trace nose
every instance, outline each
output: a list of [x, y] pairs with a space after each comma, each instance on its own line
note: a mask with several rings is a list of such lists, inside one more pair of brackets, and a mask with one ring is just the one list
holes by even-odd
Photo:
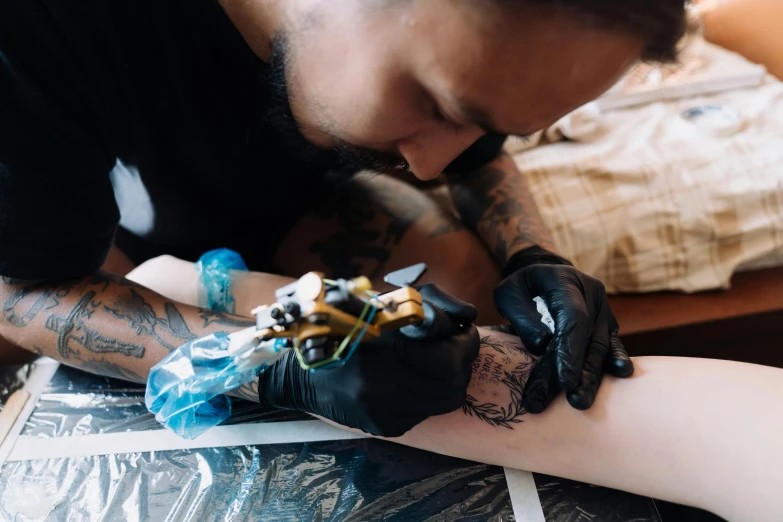
[[408, 163], [413, 174], [422, 181], [427, 181], [435, 178], [454, 160], [485, 133], [480, 128], [473, 126], [465, 126], [458, 128], [448, 125], [439, 125], [438, 127], [426, 130], [415, 135], [398, 141], [397, 146], [398, 150]]

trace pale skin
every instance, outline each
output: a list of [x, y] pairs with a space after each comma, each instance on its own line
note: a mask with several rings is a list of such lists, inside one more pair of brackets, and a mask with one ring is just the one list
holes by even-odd
[[[606, 378], [593, 407], [587, 411], [573, 410], [561, 394], [542, 415], [525, 414], [513, 393], [521, 393], [534, 360], [515, 337], [480, 328], [481, 350], [475, 364], [465, 409], [426, 420], [394, 442], [461, 458], [555, 475], [707, 509], [731, 521], [777, 521], [783, 517], [783, 477], [779, 472], [779, 463], [783, 462], [783, 417], [780, 413], [780, 403], [783, 398], [783, 370], [744, 363], [698, 359], [647, 357], [633, 359], [636, 370], [631, 379]], [[196, 284], [192, 265], [172, 258], [150, 261], [128, 276], [165, 295], [174, 288], [169, 279], [177, 273], [181, 283], [194, 289], [189, 296], [181, 294], [177, 297], [193, 299]], [[268, 299], [275, 282], [267, 275], [248, 273], [236, 277], [243, 287], [235, 294], [238, 309], [246, 310]]]
[[[523, 416], [523, 422], [510, 430], [485, 425], [459, 411], [425, 421], [397, 440], [402, 444], [472, 460], [555, 475], [707, 509], [731, 521], [779, 521], [783, 515], [781, 464], [783, 460], [783, 420], [780, 414], [780, 402], [783, 397], [783, 371], [769, 367], [717, 360], [658, 357], [634, 358], [635, 372], [629, 380], [606, 378], [591, 409], [584, 412], [571, 409], [562, 395], [542, 414]], [[515, 345], [515, 339], [499, 334], [491, 338], [507, 347]], [[507, 368], [526, 358], [520, 354]], [[482, 344], [482, 357], [491, 352]], [[472, 382], [467, 393], [477, 393]]]

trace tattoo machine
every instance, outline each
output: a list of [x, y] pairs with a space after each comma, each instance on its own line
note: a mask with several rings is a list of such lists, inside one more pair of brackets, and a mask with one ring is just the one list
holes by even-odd
[[256, 319], [256, 326], [229, 334], [217, 333], [188, 342], [170, 354], [151, 369], [146, 394], [146, 405], [160, 423], [186, 438], [194, 438], [228, 418], [231, 412], [231, 399], [224, 394], [245, 384], [254, 382], [259, 373], [272, 365], [289, 350], [293, 350], [302, 368], [309, 371], [320, 371], [345, 363], [362, 341], [380, 338], [382, 331], [399, 331], [409, 337], [423, 340], [444, 338], [452, 333], [454, 326], [450, 318], [440, 309], [423, 300], [421, 294], [412, 286], [427, 269], [423, 263], [387, 274], [384, 280], [398, 289], [381, 295], [373, 290], [370, 281], [365, 277], [332, 280], [317, 272], [310, 272], [298, 280], [277, 290], [275, 303], [256, 308], [252, 312]]

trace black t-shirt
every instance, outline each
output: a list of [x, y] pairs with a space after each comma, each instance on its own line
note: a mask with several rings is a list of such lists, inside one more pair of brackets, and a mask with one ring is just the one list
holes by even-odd
[[[266, 88], [263, 78], [264, 63], [253, 54], [215, 0], [1, 0], [0, 5], [0, 275], [23, 279], [50, 279], [83, 276], [99, 268], [115, 239], [127, 243], [137, 263], [162, 252], [193, 260], [209, 248], [230, 247], [245, 255], [252, 269], [268, 270], [275, 246], [325, 188], [324, 168], [300, 163], [282, 146], [277, 135], [263, 121]], [[497, 156], [502, 138], [481, 139], [457, 164], [461, 170], [474, 167]]]

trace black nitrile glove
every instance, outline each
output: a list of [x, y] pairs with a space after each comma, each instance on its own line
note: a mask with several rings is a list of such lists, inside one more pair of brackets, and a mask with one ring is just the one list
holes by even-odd
[[399, 332], [387, 332], [379, 339], [362, 343], [345, 365], [309, 372], [301, 368], [294, 353], [289, 353], [260, 375], [259, 396], [261, 402], [278, 408], [302, 411], [323, 417], [348, 427], [360, 429], [370, 434], [388, 437], [400, 436], [430, 416], [448, 413], [463, 406], [474, 360], [478, 355], [480, 342], [477, 330], [472, 324], [476, 317], [476, 308], [447, 295], [432, 285], [428, 285], [420, 290], [424, 298], [453, 320], [453, 330], [439, 340], [420, 341], [411, 339]]
[[[593, 404], [604, 371], [619, 377], [629, 377], [633, 372], [633, 365], [618, 335], [619, 326], [609, 304], [605, 288], [601, 282], [580, 272], [567, 261], [538, 247], [532, 247], [514, 254], [506, 267], [505, 278], [495, 290], [494, 299], [499, 312], [509, 321], [527, 349], [532, 353], [541, 357], [532, 372], [526, 386], [523, 402], [525, 409], [532, 413], [543, 412], [561, 389], [566, 390], [568, 402], [576, 409], [587, 409]], [[533, 298], [539, 296], [544, 300], [555, 323], [554, 335], [542, 322]]]

